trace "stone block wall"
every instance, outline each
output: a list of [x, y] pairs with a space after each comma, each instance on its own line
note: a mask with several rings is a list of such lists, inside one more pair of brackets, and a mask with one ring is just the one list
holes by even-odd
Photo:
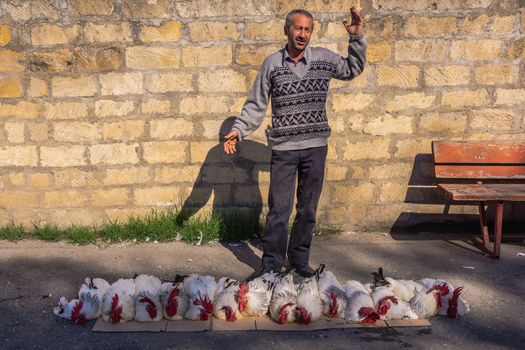
[[[317, 18], [312, 43], [345, 54], [348, 38], [340, 21], [348, 17], [352, 3], [362, 8], [369, 45], [368, 64], [364, 73], [352, 82], [332, 81], [327, 108], [333, 133], [330, 140], [326, 180], [319, 213], [323, 221], [352, 228], [391, 226], [404, 212], [440, 213], [444, 205], [432, 195], [409, 191], [412, 185], [431, 185], [432, 167], [429, 157], [431, 140], [524, 140], [525, 82], [525, 2], [514, 0], [333, 0], [242, 0], [32, 0], [4, 0], [0, 2], [0, 224], [14, 223], [101, 224], [110, 219], [121, 219], [157, 208], [167, 208], [177, 205], [194, 208], [249, 208], [261, 211], [265, 206], [268, 189], [269, 152], [266, 140], [267, 119], [262, 127], [240, 146], [239, 154], [231, 158], [223, 154], [219, 138], [239, 113], [263, 58], [286, 43], [282, 28], [286, 13], [293, 8], [307, 8]], [[452, 212], [469, 213], [473, 208], [454, 205]]]

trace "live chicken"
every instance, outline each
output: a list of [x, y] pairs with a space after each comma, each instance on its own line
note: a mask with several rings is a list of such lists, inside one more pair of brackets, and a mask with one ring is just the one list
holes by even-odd
[[135, 312], [135, 281], [132, 279], [120, 279], [113, 283], [107, 290], [102, 299], [102, 319], [107, 322], [118, 323], [133, 320]]
[[285, 275], [277, 277], [275, 285], [270, 304], [270, 314], [273, 320], [274, 320], [280, 324], [290, 323], [295, 321], [296, 317], [297, 293], [297, 288], [293, 281], [293, 271], [291, 271]]

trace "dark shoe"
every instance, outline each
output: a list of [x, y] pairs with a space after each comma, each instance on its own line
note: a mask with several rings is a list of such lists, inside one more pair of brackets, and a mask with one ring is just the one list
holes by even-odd
[[266, 273], [270, 272], [270, 271], [261, 266], [252, 273], [246, 280], [248, 282], [265, 274]]
[[295, 272], [298, 275], [303, 278], [307, 278], [313, 276], [315, 272], [309, 265], [305, 264], [304, 265], [294, 266]]

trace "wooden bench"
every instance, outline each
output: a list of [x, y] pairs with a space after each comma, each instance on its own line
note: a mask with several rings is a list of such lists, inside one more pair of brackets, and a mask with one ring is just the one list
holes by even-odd
[[[436, 179], [440, 182], [436, 185], [445, 195], [449, 199], [456, 201], [479, 201], [479, 210], [482, 242], [477, 241], [481, 249], [494, 258], [499, 258], [502, 234], [503, 211], [505, 202], [525, 201], [525, 144], [514, 142], [475, 141], [441, 142], [433, 141], [432, 146]], [[490, 245], [486, 211], [485, 206], [488, 201], [496, 203], [495, 221], [493, 245]]]

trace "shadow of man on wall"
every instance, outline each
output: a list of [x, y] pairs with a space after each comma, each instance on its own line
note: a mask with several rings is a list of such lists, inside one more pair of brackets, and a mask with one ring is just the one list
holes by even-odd
[[255, 269], [260, 265], [260, 259], [251, 249], [248, 245], [240, 241], [258, 237], [262, 231], [260, 219], [263, 207], [263, 202], [259, 186], [259, 178], [262, 172], [269, 172], [270, 164], [271, 149], [268, 145], [250, 140], [244, 140], [238, 144], [237, 152], [231, 156], [225, 153], [223, 147], [224, 136], [229, 132], [236, 118], [230, 116], [221, 125], [218, 137], [218, 143], [209, 150], [204, 160], [189, 196], [184, 202], [177, 218], [177, 224], [182, 225], [201, 209], [205, 207], [212, 197], [211, 214], [219, 216], [222, 220], [221, 235], [221, 243], [235, 255], [238, 260]]

